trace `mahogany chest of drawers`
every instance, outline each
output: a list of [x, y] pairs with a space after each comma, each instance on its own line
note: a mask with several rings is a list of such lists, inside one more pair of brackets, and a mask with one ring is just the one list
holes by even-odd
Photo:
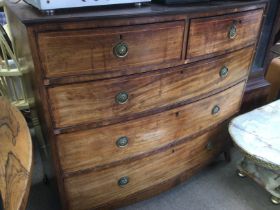
[[228, 146], [226, 121], [239, 111], [243, 94], [258, 40], [267, 1], [245, 2], [220, 2], [203, 4], [191, 7], [185, 6], [175, 7], [152, 5], [141, 8], [94, 9], [74, 11], [50, 16], [42, 16], [33, 9], [23, 4], [15, 5], [7, 3], [8, 19], [11, 25], [15, 46], [15, 51], [23, 68], [34, 68], [34, 86], [41, 122], [50, 143], [57, 180], [64, 209], [79, 210], [112, 208], [138, 201], [159, 193], [172, 187], [188, 178], [208, 163]]

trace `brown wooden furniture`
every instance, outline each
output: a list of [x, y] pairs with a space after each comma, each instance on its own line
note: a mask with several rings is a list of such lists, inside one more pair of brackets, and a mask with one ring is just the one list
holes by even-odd
[[71, 12], [62, 12], [52, 16], [44, 16], [25, 4], [7, 4], [7, 11], [18, 55], [23, 65], [34, 65], [35, 92], [42, 122], [51, 145], [54, 163], [61, 197], [65, 209], [98, 209], [110, 208], [128, 204], [154, 195], [168, 189], [190, 177], [228, 147], [226, 121], [239, 111], [243, 94], [258, 40], [267, 1], [250, 2], [213, 2], [191, 7], [187, 6], [171, 7], [152, 4], [143, 8], [125, 7], [75, 10]]
[[25, 209], [29, 192], [31, 180], [32, 156], [32, 143], [31, 138], [27, 124], [24, 118], [20, 112], [16, 107], [11, 105], [9, 101], [3, 97], [0, 97], [0, 140], [1, 144], [0, 149], [0, 195], [3, 201], [3, 208], [6, 210], [21, 210]]
[[267, 73], [266, 75], [266, 79], [271, 83], [271, 88], [269, 93], [268, 100], [270, 102], [274, 100], [279, 99], [280, 95], [280, 57], [276, 58], [274, 58], [271, 63]]

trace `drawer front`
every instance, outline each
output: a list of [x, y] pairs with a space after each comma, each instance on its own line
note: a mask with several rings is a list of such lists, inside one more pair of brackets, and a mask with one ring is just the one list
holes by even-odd
[[[102, 127], [90, 130], [59, 135], [57, 138], [57, 144], [60, 162], [64, 173], [69, 173], [84, 170], [89, 168], [100, 167], [113, 162], [117, 162], [122, 160], [144, 154], [156, 150], [173, 142], [193, 135], [209, 127], [221, 122], [230, 117], [239, 110], [245, 83], [244, 81], [235, 86], [211, 97], [174, 109], [157, 114], [109, 126]], [[219, 108], [218, 113], [213, 113], [215, 108]]]
[[187, 176], [193, 175], [196, 171], [207, 163], [220, 152], [227, 139], [224, 134], [227, 129], [219, 129], [207, 133], [194, 139], [168, 149], [162, 152], [134, 161], [130, 163], [109, 168], [104, 170], [92, 172], [77, 176], [66, 178], [64, 183], [67, 199], [69, 202], [69, 209], [74, 210], [83, 210], [97, 208], [103, 209], [116, 203], [129, 202], [131, 194], [134, 199], [145, 196], [149, 192], [147, 189], [153, 188], [153, 192], [159, 192], [167, 188], [165, 185], [172, 187], [173, 183], [177, 184], [187, 178], [183, 173], [187, 174]]
[[114, 79], [60, 86], [48, 89], [50, 102], [54, 123], [57, 128], [87, 123], [109, 122], [111, 120], [118, 119], [151, 111], [165, 107], [201, 96], [219, 88], [222, 88], [242, 79], [247, 76], [252, 56], [253, 48], [248, 48], [233, 53], [221, 58], [202, 64], [187, 68], [183, 67], [173, 69], [159, 73], [154, 73], [138, 76], [125, 77]]
[[260, 27], [262, 20], [263, 10], [257, 10], [218, 17], [204, 18], [192, 19], [190, 25], [189, 38], [187, 50], [187, 60], [193, 61], [212, 56], [225, 53], [226, 52], [244, 47], [255, 43], [258, 37]]
[[114, 72], [119, 74], [134, 73], [138, 71], [145, 71], [150, 68], [158, 68], [154, 65], [162, 65], [159, 67], [164, 67], [169, 66], [173, 61], [177, 61], [183, 60], [182, 53], [185, 21], [176, 21], [174, 22], [160, 23], [135, 26], [106, 28], [91, 30], [69, 31], [40, 33], [38, 39], [42, 63], [45, 71], [46, 77], [54, 77], [85, 74], [109, 74]]

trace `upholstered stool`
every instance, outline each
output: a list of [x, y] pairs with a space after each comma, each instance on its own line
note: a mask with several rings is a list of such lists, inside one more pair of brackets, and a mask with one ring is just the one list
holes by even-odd
[[235, 144], [240, 150], [244, 156], [244, 158], [238, 166], [238, 175], [242, 177], [248, 176], [265, 188], [271, 195], [271, 201], [275, 204], [280, 204], [280, 100], [279, 100], [272, 103], [245, 114], [235, 118], [231, 122], [229, 126], [229, 132]]

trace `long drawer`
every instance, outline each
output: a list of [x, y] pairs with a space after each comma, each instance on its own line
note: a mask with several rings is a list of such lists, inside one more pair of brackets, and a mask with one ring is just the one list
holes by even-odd
[[220, 123], [231, 116], [239, 110], [245, 82], [243, 82], [225, 91], [194, 103], [154, 115], [137, 119], [123, 123], [107, 126], [85, 131], [81, 131], [57, 136], [57, 146], [62, 169], [65, 174], [74, 172], [78, 172], [89, 168], [100, 167], [113, 162], [116, 162], [150, 152], [181, 139], [192, 136], [200, 131]]
[[184, 37], [185, 21], [178, 21], [162, 23], [119, 27], [103, 28], [99, 29], [85, 30], [39, 33], [38, 38], [41, 59], [46, 77], [55, 77], [88, 74], [126, 74], [144, 71], [148, 69], [157, 69], [156, 65], [162, 68], [170, 66], [172, 62], [183, 61], [183, 41]]
[[183, 66], [178, 68], [170, 69], [163, 72], [152, 73], [127, 77], [67, 85], [53, 87], [48, 89], [49, 97], [49, 101], [55, 126], [57, 128], [89, 123], [109, 122], [111, 120], [124, 118], [128, 116], [140, 114], [169, 106], [198, 97], [241, 80], [247, 76], [252, 56], [253, 48], [250, 47], [207, 62], [187, 68]]
[[225, 53], [226, 52], [242, 48], [251, 44], [255, 43], [258, 37], [259, 31], [261, 24], [263, 11], [261, 8], [260, 10], [238, 13], [227, 15], [215, 17], [205, 18], [199, 18], [191, 20], [190, 25], [189, 38], [187, 50], [187, 61], [194, 61], [216, 55]]
[[[101, 209], [107, 209], [108, 206], [123, 205], [122, 199], [127, 203], [128, 199], [134, 201], [153, 195], [152, 194], [158, 193], [175, 185], [192, 175], [199, 169], [212, 160], [222, 149], [225, 145], [227, 141], [224, 128], [214, 130], [182, 144], [177, 145], [159, 153], [125, 164], [99, 171], [84, 174], [77, 176], [66, 178], [64, 182], [67, 199], [69, 203], [68, 209], [73, 210], [81, 210], [94, 209], [98, 207]], [[151, 191], [148, 189], [154, 189]]]

